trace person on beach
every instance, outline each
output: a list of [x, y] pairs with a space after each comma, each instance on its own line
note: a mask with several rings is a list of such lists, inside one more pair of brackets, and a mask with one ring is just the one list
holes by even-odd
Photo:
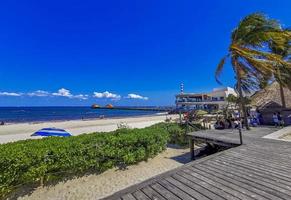
[[257, 112], [257, 117], [258, 125], [262, 125], [263, 123], [263, 119], [262, 115], [258, 110]]
[[5, 125], [5, 122], [4, 121], [1, 121], [0, 125], [3, 125], [1, 126]]
[[275, 125], [275, 127], [279, 126], [279, 121], [277, 113], [274, 113], [272, 117], [274, 125]]
[[237, 129], [239, 127], [239, 123], [238, 119], [235, 119], [234, 122], [234, 129]]
[[277, 113], [278, 121], [278, 125], [283, 128], [284, 124], [284, 121], [282, 115], [281, 116], [280, 112]]

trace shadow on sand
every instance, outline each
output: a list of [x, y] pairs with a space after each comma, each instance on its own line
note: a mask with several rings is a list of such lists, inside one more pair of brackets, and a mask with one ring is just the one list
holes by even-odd
[[[195, 160], [200, 159], [202, 158], [224, 150], [229, 149], [228, 147], [224, 147], [216, 145], [208, 144], [200, 144], [198, 147], [197, 145], [194, 151], [195, 153]], [[193, 161], [191, 158], [190, 149], [189, 152], [183, 154], [178, 156], [173, 157], [169, 158], [172, 159], [180, 163], [185, 164], [186, 164]], [[168, 146], [171, 148], [175, 148], [175, 146]]]

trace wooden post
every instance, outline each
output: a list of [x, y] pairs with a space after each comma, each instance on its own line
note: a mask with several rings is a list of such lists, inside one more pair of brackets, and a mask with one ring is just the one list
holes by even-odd
[[242, 125], [240, 121], [239, 125], [239, 129], [238, 127], [239, 131], [240, 143], [241, 146], [243, 144], [242, 133]]
[[192, 138], [190, 138], [190, 148], [191, 160], [195, 160], [195, 156], [194, 143], [194, 139]]

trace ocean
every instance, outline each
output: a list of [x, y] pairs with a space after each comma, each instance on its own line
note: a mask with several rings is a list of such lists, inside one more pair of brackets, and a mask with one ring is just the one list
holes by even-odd
[[85, 119], [89, 119], [100, 118], [100, 116], [104, 116], [105, 118], [124, 117], [138, 116], [149, 115], [153, 115], [159, 113], [156, 111], [149, 111], [127, 110], [119, 110], [97, 109], [93, 109], [90, 107], [0, 107], [0, 122], [4, 121], [6, 123], [14, 123], [33, 122], [56, 121], [76, 120]]

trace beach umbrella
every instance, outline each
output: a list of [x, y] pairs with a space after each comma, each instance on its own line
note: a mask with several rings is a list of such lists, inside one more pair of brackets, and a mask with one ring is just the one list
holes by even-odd
[[71, 134], [62, 129], [52, 128], [44, 128], [40, 130], [31, 135], [32, 136], [43, 136], [47, 137], [52, 136], [64, 137], [68, 137], [72, 136]]
[[203, 110], [197, 110], [196, 113], [197, 116], [202, 116], [208, 114], [208, 112]]

